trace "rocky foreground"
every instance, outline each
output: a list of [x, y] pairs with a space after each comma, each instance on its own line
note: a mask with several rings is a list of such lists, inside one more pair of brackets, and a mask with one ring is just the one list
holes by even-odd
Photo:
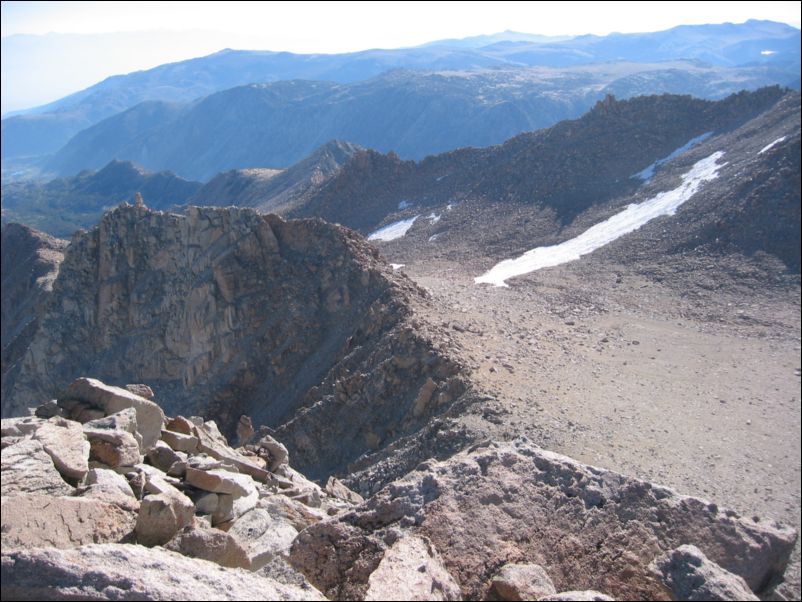
[[79, 378], [58, 399], [38, 406], [35, 416], [2, 420], [2, 599], [386, 599], [424, 600], [491, 599], [756, 599], [778, 583], [796, 539], [795, 531], [772, 522], [743, 518], [712, 503], [602, 469], [584, 465], [521, 440], [505, 444], [482, 442], [443, 462], [428, 460], [366, 501], [332, 477], [322, 488], [291, 468], [286, 448], [264, 428], [255, 432], [246, 416], [239, 421], [237, 449], [230, 447], [213, 422], [196, 417], [166, 417], [147, 386], [111, 387], [93, 379]]

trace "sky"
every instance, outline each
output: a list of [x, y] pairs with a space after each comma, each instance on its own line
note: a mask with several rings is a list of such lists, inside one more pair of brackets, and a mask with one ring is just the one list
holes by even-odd
[[[781, 21], [799, 28], [801, 2], [461, 2], [63, 2], [2, 1], [2, 26], [3, 112], [46, 102], [91, 85], [106, 77], [215, 52], [223, 48], [258, 49], [331, 53], [417, 45], [439, 39], [456, 38], [510, 30], [548, 35], [608, 34], [612, 32], [656, 31], [682, 24], [741, 22], [751, 18]], [[37, 36], [20, 38], [19, 33]]]

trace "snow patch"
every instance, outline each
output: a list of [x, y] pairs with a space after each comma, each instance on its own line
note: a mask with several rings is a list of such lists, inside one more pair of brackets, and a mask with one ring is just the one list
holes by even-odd
[[390, 265], [394, 271], [402, 268], [405, 267], [405, 264], [401, 264], [391, 263]]
[[375, 231], [368, 235], [368, 240], [391, 241], [403, 237], [412, 226], [419, 215], [417, 215], [411, 218], [394, 222], [391, 223]]
[[759, 155], [764, 153], [768, 151], [776, 145], [782, 142], [786, 139], [786, 136], [782, 136], [764, 147], [757, 154]]
[[505, 281], [513, 277], [576, 260], [628, 233], [635, 231], [656, 217], [674, 215], [678, 207], [691, 198], [697, 191], [702, 183], [718, 177], [718, 170], [727, 163], [717, 164], [718, 159], [725, 153], [719, 151], [697, 162], [682, 178], [682, 182], [677, 188], [663, 192], [639, 204], [631, 204], [624, 210], [593, 226], [578, 236], [557, 245], [535, 248], [514, 259], [505, 260], [495, 265], [491, 270], [474, 279], [476, 284], [487, 283], [499, 286], [507, 286]]
[[398, 207], [398, 210], [402, 210], [411, 207], [412, 205], [409, 201], [403, 200], [398, 203], [397, 209]]
[[441, 217], [441, 215], [437, 215], [433, 212], [426, 217], [430, 220], [431, 225], [435, 224], [440, 221]]
[[441, 233], [437, 233], [432, 235], [428, 238], [428, 242], [433, 242], [437, 240], [440, 234]]
[[710, 137], [713, 132], [707, 132], [690, 140], [684, 145], [678, 148], [666, 157], [659, 159], [641, 171], [631, 176], [631, 178], [638, 178], [648, 182], [653, 176], [656, 169], [667, 162], [681, 155], [689, 150], [694, 146]]

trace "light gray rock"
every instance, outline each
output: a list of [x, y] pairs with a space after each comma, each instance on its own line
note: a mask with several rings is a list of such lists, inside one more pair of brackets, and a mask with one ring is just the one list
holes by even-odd
[[556, 594], [545, 596], [538, 599], [540, 601], [567, 602], [604, 602], [615, 601], [615, 599], [605, 594], [592, 590], [576, 590], [572, 591], [562, 592]]
[[719, 601], [732, 600], [755, 601], [760, 600], [750, 589], [742, 578], [727, 571], [708, 559], [696, 546], [683, 545], [656, 559], [651, 567], [672, 592], [676, 599], [696, 601]]
[[89, 470], [86, 480], [86, 484], [92, 486], [97, 486], [104, 489], [116, 490], [126, 496], [134, 498], [134, 494], [128, 482], [125, 477], [112, 470], [99, 468], [94, 468]]
[[40, 426], [46, 422], [44, 418], [29, 416], [10, 418], [3, 418], [0, 424], [0, 434], [2, 438], [11, 437], [24, 437], [33, 434]]
[[168, 473], [172, 465], [185, 459], [183, 458], [166, 443], [161, 440], [156, 442], [152, 448], [148, 451], [147, 456], [148, 461], [155, 467], [163, 472]]
[[13, 547], [73, 547], [89, 543], [121, 542], [131, 537], [136, 519], [135, 514], [117, 506], [100, 500], [80, 497], [57, 497], [39, 494], [21, 494], [2, 498], [2, 546], [4, 550]]
[[386, 551], [378, 566], [369, 577], [365, 600], [396, 600], [400, 601], [435, 600], [461, 600], [459, 586], [443, 565], [442, 560], [430, 541], [416, 536], [408, 536], [398, 540]]
[[100, 468], [90, 468], [86, 478], [87, 487], [80, 492], [81, 497], [93, 498], [119, 506], [124, 509], [139, 512], [139, 503], [127, 479], [123, 476], [112, 470]]
[[198, 448], [202, 452], [218, 460], [226, 462], [236, 467], [240, 473], [249, 475], [257, 481], [264, 483], [271, 478], [271, 473], [255, 464], [247, 458], [229, 447], [225, 439], [219, 431], [213, 421], [208, 421], [199, 426], [195, 424], [195, 433], [198, 437], [200, 442]]
[[191, 454], [197, 453], [199, 450], [199, 439], [193, 435], [188, 435], [164, 429], [161, 433], [161, 440], [166, 443], [169, 447], [175, 451], [185, 452]]
[[137, 429], [142, 438], [142, 451], [146, 452], [160, 437], [161, 431], [164, 425], [165, 416], [161, 408], [153, 402], [121, 388], [107, 385], [98, 380], [89, 378], [80, 378], [72, 382], [58, 402], [61, 406], [63, 400], [76, 400], [93, 405], [103, 410], [106, 415], [114, 414], [128, 408], [134, 408], [136, 412]]
[[53, 417], [39, 425], [31, 436], [42, 444], [43, 448], [51, 457], [56, 468], [65, 479], [74, 483], [82, 480], [88, 471], [89, 449], [89, 443], [85, 440], [82, 429], [79, 423], [59, 417]]
[[110, 415], [84, 423], [84, 429], [91, 429], [116, 430], [125, 431], [133, 435], [140, 447], [141, 452], [142, 439], [137, 429], [137, 416], [135, 408], [130, 407]]
[[511, 601], [536, 600], [541, 597], [557, 593], [553, 583], [543, 567], [536, 564], [511, 564], [504, 565], [498, 573], [492, 578], [490, 590], [491, 594], [500, 600]]
[[184, 527], [193, 523], [195, 508], [190, 499], [169, 484], [148, 479], [148, 485], [152, 482], [160, 486], [160, 493], [147, 495], [142, 499], [136, 525], [137, 542], [147, 546], [160, 545], [164, 544], [174, 537], [177, 532]]
[[169, 550], [178, 552], [185, 556], [207, 560], [226, 567], [251, 569], [251, 563], [241, 543], [232, 534], [215, 529], [196, 526], [187, 526], [179, 531], [164, 547]]
[[258, 441], [258, 446], [268, 454], [269, 458], [268, 468], [271, 472], [275, 472], [280, 466], [289, 464], [289, 453], [285, 446], [270, 435], [265, 435]]
[[1, 475], [0, 482], [0, 490], [4, 499], [8, 496], [23, 493], [40, 493], [52, 495], [69, 495], [74, 492], [74, 488], [66, 482], [56, 469], [51, 456], [46, 453], [41, 442], [26, 438], [2, 449], [0, 464]]
[[255, 508], [244, 514], [237, 519], [229, 530], [229, 533], [236, 537], [244, 546], [253, 570], [257, 570], [263, 566], [275, 556], [287, 557], [292, 543], [298, 532], [289, 521], [273, 515], [268, 511], [262, 508]]
[[89, 545], [70, 550], [47, 549], [2, 551], [2, 599], [49, 600], [101, 599], [132, 600], [326, 600], [317, 590], [288, 585], [239, 569], [226, 568], [205, 560], [189, 558], [168, 550], [131, 545], [107, 544], [103, 545]]
[[332, 476], [330, 476], [324, 488], [325, 492], [331, 496], [354, 505], [361, 503], [365, 500], [363, 497], [346, 486], [338, 479]]
[[141, 463], [140, 447], [133, 435], [127, 431], [89, 428], [85, 425], [83, 431], [90, 445], [90, 458], [111, 467], [128, 466], [133, 466]]
[[258, 505], [266, 510], [274, 517], [283, 521], [287, 521], [298, 531], [328, 518], [327, 514], [323, 511], [319, 509], [310, 507], [302, 503], [281, 494], [274, 494], [261, 498]]
[[198, 514], [212, 514], [218, 510], [218, 495], [214, 493], [200, 492], [202, 493], [193, 499]]
[[236, 498], [250, 495], [257, 489], [252, 478], [249, 476], [218, 469], [210, 470], [199, 470], [188, 466], [186, 470], [185, 481], [196, 488], [215, 493], [224, 493], [233, 495]]
[[[248, 495], [234, 498], [232, 506], [233, 513], [235, 518], [239, 517], [253, 509], [257, 506], [260, 498], [258, 492], [255, 488]], [[221, 496], [226, 494], [217, 494]]]
[[126, 384], [125, 389], [137, 395], [146, 399], [151, 400], [156, 396], [151, 388], [151, 387], [146, 384]]

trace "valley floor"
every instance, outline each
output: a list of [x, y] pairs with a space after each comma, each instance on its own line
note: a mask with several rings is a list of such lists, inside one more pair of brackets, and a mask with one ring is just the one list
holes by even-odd
[[[510, 282], [510, 289], [473, 284], [473, 277], [481, 272], [480, 267], [446, 262], [407, 263], [403, 271], [431, 293], [439, 313], [431, 318], [447, 324], [463, 347], [477, 384], [495, 400], [460, 420], [498, 440], [524, 435], [540, 445], [589, 463], [667, 485], [682, 493], [706, 498], [746, 515], [769, 516], [800, 529], [800, 288], [786, 292], [756, 291], [751, 294], [724, 288], [711, 293], [706, 286], [669, 287], [615, 265], [587, 260], [544, 270]], [[798, 541], [781, 593], [798, 598], [800, 587], [800, 546]]]

